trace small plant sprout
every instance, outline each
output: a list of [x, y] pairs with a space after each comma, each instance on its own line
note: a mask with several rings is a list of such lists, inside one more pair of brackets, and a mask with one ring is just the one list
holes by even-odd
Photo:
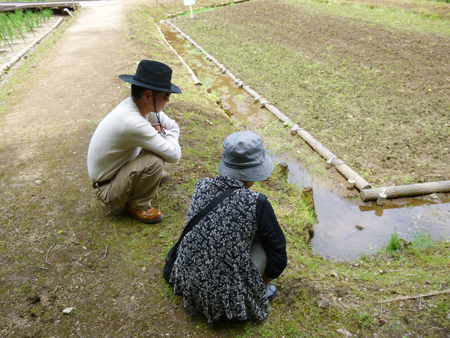
[[51, 9], [46, 9], [36, 12], [29, 10], [28, 9], [25, 13], [20, 10], [17, 10], [13, 13], [8, 13], [10, 14], [2, 13], [0, 15], [0, 41], [5, 41], [10, 47], [13, 52], [14, 51], [11, 45], [15, 38], [20, 36], [25, 43], [24, 30], [30, 31], [34, 34], [33, 28], [36, 26], [41, 26], [43, 22], [47, 20], [51, 17], [53, 13]]

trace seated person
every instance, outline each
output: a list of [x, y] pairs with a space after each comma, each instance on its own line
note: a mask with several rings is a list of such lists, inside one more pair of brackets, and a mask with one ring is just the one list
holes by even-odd
[[252, 319], [263, 320], [268, 316], [270, 308], [269, 301], [275, 297], [278, 288], [269, 282], [281, 275], [287, 264], [286, 241], [270, 203], [266, 196], [248, 189], [257, 181], [265, 180], [271, 173], [274, 167], [273, 161], [265, 152], [261, 138], [250, 131], [239, 131], [230, 135], [224, 140], [222, 158], [218, 168], [220, 175], [213, 178], [205, 178], [198, 181], [188, 210], [187, 221], [191, 219], [213, 199], [227, 189], [232, 188], [237, 189], [194, 226], [181, 241], [169, 282], [174, 285], [174, 294], [183, 296], [185, 308], [188, 314], [194, 316], [199, 310], [211, 324], [225, 316], [229, 319], [245, 320]]

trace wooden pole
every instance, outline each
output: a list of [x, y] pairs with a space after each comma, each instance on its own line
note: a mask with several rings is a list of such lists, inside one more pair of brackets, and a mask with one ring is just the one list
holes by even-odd
[[257, 97], [261, 97], [260, 96], [257, 92], [252, 89], [247, 85], [244, 85], [243, 87], [246, 92], [247, 90], [247, 94], [248, 93], [256, 99]]
[[238, 79], [234, 76], [233, 72], [232, 74], [227, 68], [226, 73], [234, 82], [238, 82]]
[[290, 119], [274, 106], [271, 105], [267, 103], [265, 104], [264, 105], [266, 109], [267, 109], [280, 120], [284, 123], [289, 123], [290, 121]]
[[376, 200], [379, 194], [384, 192], [390, 200], [392, 198], [406, 197], [417, 196], [439, 192], [450, 192], [450, 181], [440, 181], [434, 182], [408, 185], [387, 187], [383, 188], [369, 189], [371, 190], [363, 189], [361, 192], [361, 197], [363, 201], [367, 201]]
[[365, 189], [371, 190], [371, 185], [342, 161], [339, 159], [337, 159], [332, 161], [333, 163], [336, 162], [335, 166], [336, 168], [347, 180], [352, 179], [355, 181], [355, 185], [358, 190], [361, 191]]

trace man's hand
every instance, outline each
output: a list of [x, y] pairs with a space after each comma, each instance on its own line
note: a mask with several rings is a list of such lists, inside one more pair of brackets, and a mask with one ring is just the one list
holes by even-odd
[[[159, 125], [152, 125], [159, 134], [161, 134], [161, 126]], [[167, 127], [164, 125], [162, 125], [162, 128], [165, 130], [167, 130]]]
[[[161, 134], [161, 126], [159, 125], [152, 125], [155, 130], [160, 134]], [[163, 128], [165, 128], [164, 126]]]

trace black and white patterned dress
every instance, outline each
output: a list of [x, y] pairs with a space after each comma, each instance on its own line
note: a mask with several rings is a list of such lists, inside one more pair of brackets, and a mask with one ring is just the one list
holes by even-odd
[[213, 199], [226, 189], [233, 187], [239, 188], [206, 216], [185, 236], [181, 243], [171, 276], [171, 281], [174, 285], [174, 294], [183, 296], [185, 308], [188, 314], [192, 316], [201, 311], [210, 324], [224, 316], [230, 319], [244, 320], [251, 319], [264, 320], [268, 315], [270, 308], [266, 293], [266, 289], [261, 276], [256, 267], [250, 260], [249, 252], [254, 235], [258, 229], [256, 211], [258, 193], [248, 189], [242, 182], [226, 176], [219, 175], [212, 179], [208, 177], [197, 182], [187, 216], [187, 222], [193, 217]]

